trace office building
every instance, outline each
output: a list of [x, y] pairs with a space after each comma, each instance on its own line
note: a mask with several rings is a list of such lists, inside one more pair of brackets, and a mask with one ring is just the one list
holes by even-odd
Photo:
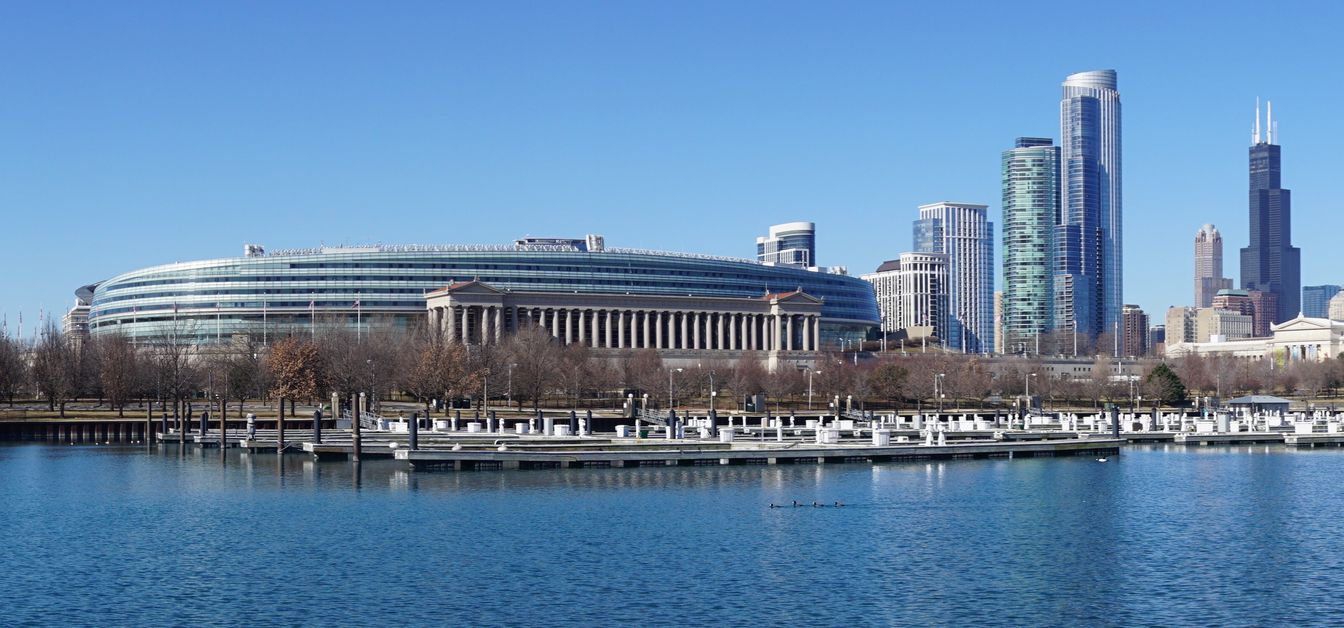
[[1195, 235], [1194, 248], [1195, 256], [1194, 307], [1212, 307], [1213, 297], [1221, 290], [1233, 288], [1231, 279], [1223, 276], [1223, 241], [1219, 231], [1213, 224], [1204, 224]]
[[949, 306], [950, 312], [947, 346], [967, 352], [988, 353], [994, 348], [993, 309], [994, 275], [993, 224], [987, 220], [987, 205], [940, 202], [919, 206], [920, 217], [914, 224], [914, 243], [918, 252], [941, 254], [947, 256]]
[[1060, 218], [1056, 228], [1055, 325], [1057, 329], [1071, 329], [1094, 338], [1103, 332], [1113, 332], [1118, 326], [1123, 302], [1121, 120], [1121, 106], [1115, 70], [1097, 70], [1070, 75], [1064, 80], [1060, 108], [1061, 133], [1060, 160]]
[[901, 334], [908, 338], [928, 338], [945, 339], [948, 331], [948, 271], [947, 256], [938, 254], [909, 252], [881, 264], [875, 272], [861, 277], [872, 284], [881, 316], [883, 332]]
[[1253, 323], [1252, 316], [1229, 310], [1214, 308], [1200, 308], [1196, 310], [1195, 323], [1195, 342], [1216, 342], [1254, 337], [1252, 331]]
[[807, 268], [817, 266], [815, 248], [815, 225], [811, 222], [791, 222], [770, 226], [767, 236], [756, 238], [758, 262], [769, 264], [796, 266]]
[[1003, 218], [1002, 235], [1003, 264], [1001, 344], [1005, 350], [1017, 351], [1014, 347], [1025, 345], [1034, 346], [1040, 335], [1054, 329], [1054, 229], [1059, 212], [1059, 149], [1047, 138], [1019, 137], [1014, 148], [1002, 153]]
[[1300, 309], [1300, 250], [1291, 243], [1291, 192], [1281, 187], [1281, 147], [1274, 143], [1278, 132], [1270, 103], [1263, 134], [1260, 125], [1260, 110], [1257, 102], [1256, 116], [1249, 153], [1249, 246], [1241, 249], [1241, 288], [1248, 290], [1258, 290], [1274, 294], [1277, 301], [1274, 323], [1284, 322], [1298, 316]]
[[1310, 318], [1328, 318], [1330, 300], [1342, 290], [1340, 285], [1317, 285], [1315, 286], [1303, 286], [1301, 308], [1303, 316]]

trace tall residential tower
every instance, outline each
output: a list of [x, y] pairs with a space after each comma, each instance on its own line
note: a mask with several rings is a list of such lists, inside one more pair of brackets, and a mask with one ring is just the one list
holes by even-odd
[[1220, 232], [1213, 224], [1205, 224], [1197, 232], [1194, 243], [1195, 256], [1194, 307], [1211, 307], [1214, 296], [1221, 290], [1232, 288], [1231, 279], [1223, 277], [1223, 243]]
[[1005, 351], [1016, 351], [1025, 346], [1032, 346], [1039, 335], [1054, 330], [1054, 247], [1052, 238], [1059, 214], [1059, 149], [1047, 138], [1019, 137], [1014, 148], [1002, 153], [1003, 216], [1002, 237], [1003, 265], [1002, 303], [1002, 345]]
[[947, 273], [950, 317], [946, 346], [968, 352], [990, 352], [994, 349], [993, 308], [994, 279], [993, 224], [987, 220], [987, 205], [940, 202], [919, 206], [920, 218], [914, 224], [914, 244], [918, 252], [941, 254], [947, 256]]
[[1277, 308], [1273, 323], [1280, 323], [1294, 318], [1300, 312], [1300, 250], [1291, 244], [1291, 195], [1289, 190], [1281, 188], [1281, 147], [1274, 143], [1277, 129], [1272, 117], [1272, 103], [1266, 118], [1266, 128], [1261, 133], [1259, 105], [1257, 101], [1256, 116], [1249, 155], [1249, 246], [1241, 249], [1241, 288], [1248, 290], [1258, 290], [1274, 294], [1277, 299]]
[[1098, 70], [1069, 75], [1064, 82], [1060, 108], [1061, 134], [1060, 198], [1061, 206], [1060, 220], [1056, 228], [1055, 324], [1058, 329], [1071, 329], [1094, 338], [1102, 332], [1117, 332], [1123, 303], [1122, 236], [1121, 106], [1115, 70]]

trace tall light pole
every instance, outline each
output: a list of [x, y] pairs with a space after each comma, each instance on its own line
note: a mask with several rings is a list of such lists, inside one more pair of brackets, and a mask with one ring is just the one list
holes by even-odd
[[808, 406], [809, 410], [813, 410], [813, 376], [822, 372], [808, 368]]
[[942, 383], [945, 373], [937, 373], [934, 378], [935, 388], [935, 395], [938, 401], [938, 410], [940, 416], [943, 409], [943, 399], [945, 396], [942, 391], [943, 389]]
[[668, 407], [670, 411], [673, 407], [673, 375], [683, 371], [683, 368], [676, 368], [674, 369], [669, 369], [669, 400]]
[[508, 367], [508, 388], [506, 398], [511, 409], [512, 376], [512, 369], [518, 365], [515, 363], [511, 363], [507, 365]]
[[1025, 391], [1025, 410], [1023, 416], [1023, 429], [1026, 430], [1028, 426], [1028, 418], [1031, 414], [1032, 400], [1030, 393], [1030, 384], [1031, 378], [1036, 377], [1038, 373], [1030, 373], [1024, 377]]

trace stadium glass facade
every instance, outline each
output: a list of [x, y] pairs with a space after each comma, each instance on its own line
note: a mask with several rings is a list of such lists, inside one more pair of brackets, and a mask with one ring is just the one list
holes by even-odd
[[655, 296], [760, 298], [765, 294], [800, 290], [821, 300], [821, 347], [838, 346], [841, 339], [860, 339], [879, 323], [879, 315], [871, 285], [858, 278], [730, 258], [628, 249], [585, 250], [582, 246], [517, 244], [494, 246], [392, 246], [313, 249], [171, 264], [131, 271], [94, 284], [88, 325], [92, 335], [121, 332], [137, 342], [151, 342], [175, 335], [199, 344], [230, 341], [241, 334], [259, 341], [336, 326], [362, 331], [379, 328], [408, 329], [426, 318], [426, 294], [459, 281], [476, 280], [508, 291]]

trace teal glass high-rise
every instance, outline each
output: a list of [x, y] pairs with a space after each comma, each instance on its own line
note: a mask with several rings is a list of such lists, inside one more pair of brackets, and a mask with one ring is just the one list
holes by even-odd
[[1002, 332], [1004, 351], [1014, 353], [1033, 350], [1040, 335], [1054, 330], [1054, 231], [1060, 212], [1059, 149], [1047, 138], [1020, 137], [1016, 140], [1015, 147], [1002, 153], [1003, 217], [1002, 240], [1003, 259]]

